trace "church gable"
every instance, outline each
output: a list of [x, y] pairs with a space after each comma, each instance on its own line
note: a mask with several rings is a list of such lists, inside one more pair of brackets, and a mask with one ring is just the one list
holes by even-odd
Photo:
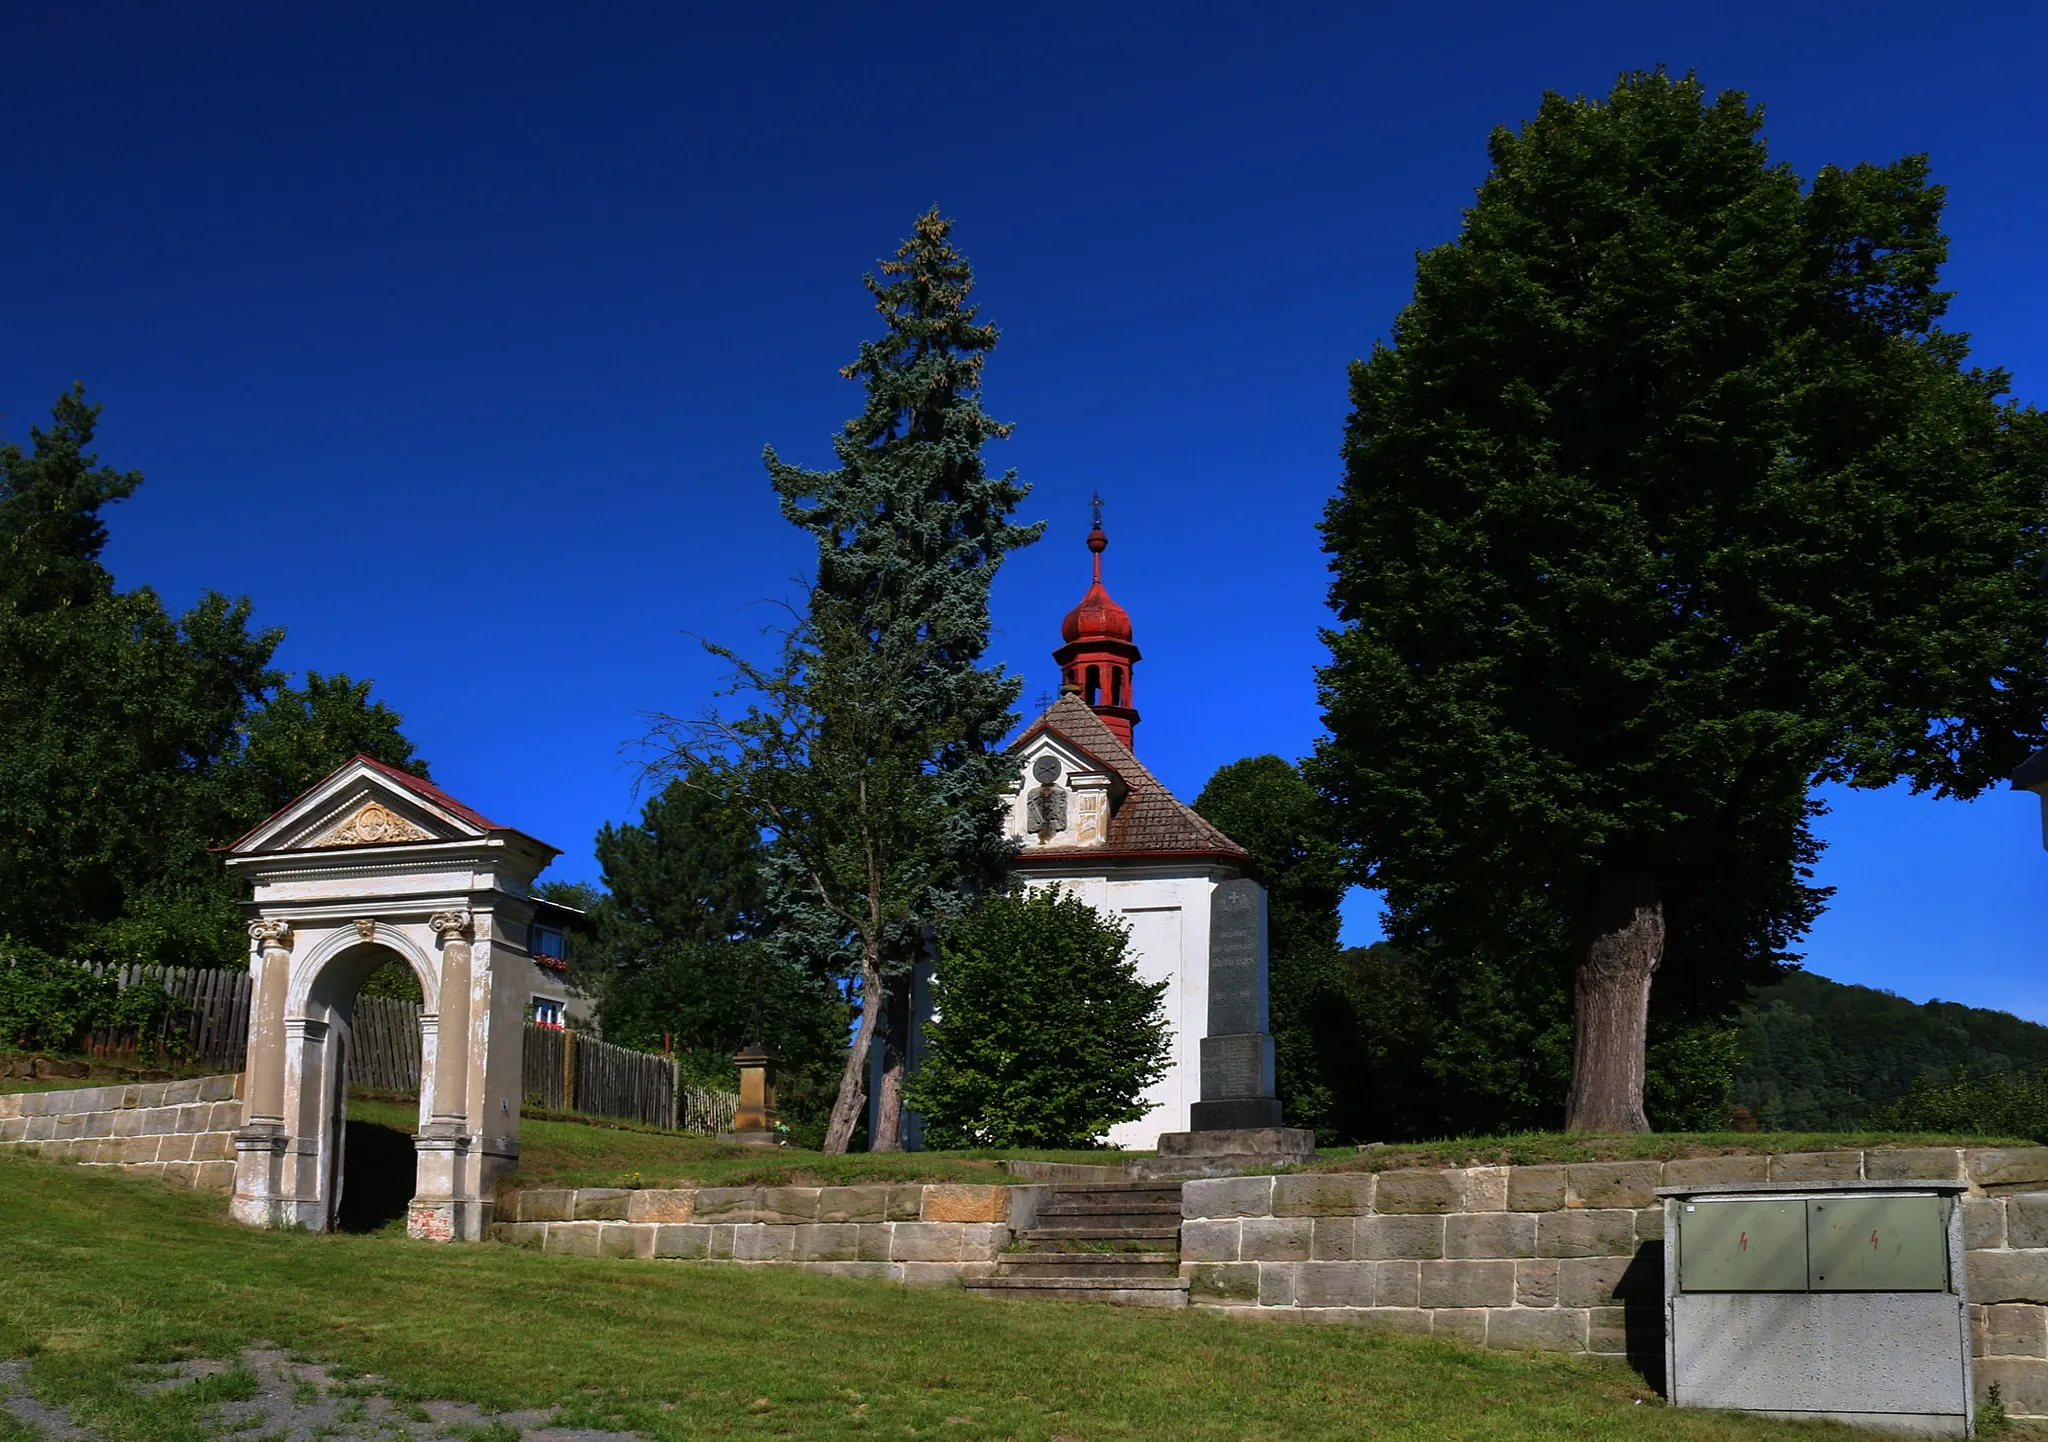
[[479, 838], [499, 828], [428, 783], [371, 759], [357, 756], [232, 845], [231, 855], [245, 855], [455, 841]]

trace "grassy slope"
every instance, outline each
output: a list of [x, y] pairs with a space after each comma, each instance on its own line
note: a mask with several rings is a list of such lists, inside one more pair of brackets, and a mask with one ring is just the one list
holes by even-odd
[[205, 1436], [188, 1411], [137, 1399], [122, 1386], [132, 1363], [232, 1354], [238, 1346], [265, 1339], [342, 1367], [377, 1372], [410, 1396], [464, 1399], [499, 1408], [566, 1404], [563, 1422], [634, 1427], [652, 1437], [925, 1435], [1040, 1439], [1247, 1438], [1787, 1439], [1853, 1435], [1841, 1430], [1663, 1409], [1625, 1373], [1581, 1361], [1492, 1353], [1350, 1327], [1260, 1325], [1198, 1314], [975, 1300], [954, 1289], [912, 1290], [775, 1269], [562, 1258], [497, 1247], [434, 1247], [391, 1236], [317, 1236], [239, 1231], [222, 1220], [220, 1200], [24, 1158], [0, 1157], [0, 1357], [33, 1356], [32, 1381], [46, 1398], [114, 1422], [131, 1442], [185, 1442]]

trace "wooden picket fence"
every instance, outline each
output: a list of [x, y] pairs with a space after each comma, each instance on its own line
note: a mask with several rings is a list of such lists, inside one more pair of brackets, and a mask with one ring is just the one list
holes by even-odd
[[[664, 1128], [706, 1134], [730, 1131], [738, 1095], [686, 1084], [670, 1057], [618, 1047], [563, 1028], [527, 1022], [523, 1028], [523, 1100], [536, 1107], [633, 1121]], [[226, 970], [128, 966], [90, 966], [96, 975], [114, 975], [123, 988], [146, 979], [161, 985], [178, 1004], [148, 1035], [106, 1029], [92, 1034], [88, 1046], [95, 1056], [126, 1060], [160, 1056], [172, 1050], [225, 1071], [240, 1071], [245, 1064], [251, 990], [249, 973]], [[349, 1072], [351, 1083], [383, 1091], [417, 1094], [421, 1083], [422, 1052], [418, 1003], [394, 998], [359, 997], [354, 1004]]]

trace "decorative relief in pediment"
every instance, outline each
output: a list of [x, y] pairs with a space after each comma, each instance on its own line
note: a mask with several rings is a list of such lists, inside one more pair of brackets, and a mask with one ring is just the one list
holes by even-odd
[[436, 838], [403, 816], [376, 801], [370, 801], [363, 805], [346, 820], [333, 827], [310, 843], [314, 849], [354, 846], [384, 845], [402, 842], [429, 841]]

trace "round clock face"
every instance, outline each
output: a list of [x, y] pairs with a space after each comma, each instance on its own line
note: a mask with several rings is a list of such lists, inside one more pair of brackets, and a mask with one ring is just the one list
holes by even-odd
[[1042, 784], [1051, 784], [1059, 778], [1062, 768], [1058, 758], [1050, 754], [1042, 754], [1034, 761], [1032, 770], [1035, 778]]

